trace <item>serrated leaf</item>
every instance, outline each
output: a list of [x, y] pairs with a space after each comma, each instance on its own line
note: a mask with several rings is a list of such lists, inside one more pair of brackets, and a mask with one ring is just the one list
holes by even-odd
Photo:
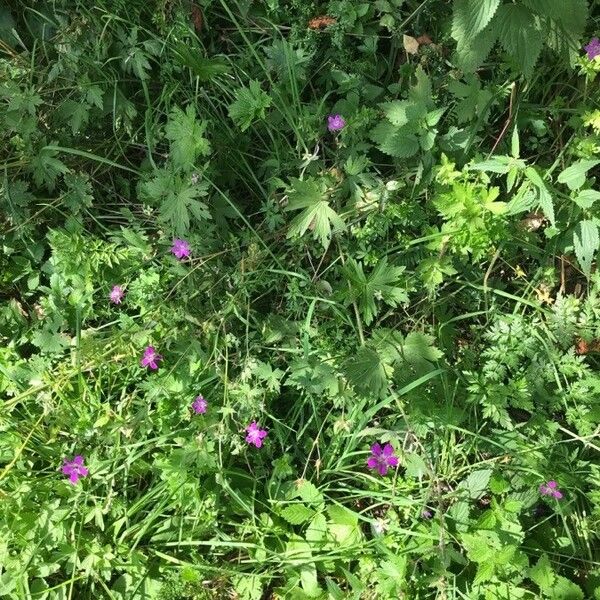
[[481, 497], [487, 489], [492, 473], [492, 469], [481, 469], [473, 472], [468, 475], [467, 478], [460, 482], [459, 489], [464, 489], [468, 494], [471, 499], [477, 499]]
[[204, 136], [206, 124], [197, 120], [194, 107], [190, 104], [184, 111], [176, 106], [169, 115], [169, 119], [165, 128], [165, 136], [170, 142], [170, 157], [177, 168], [186, 169], [192, 169], [198, 156], [208, 156], [212, 150], [210, 144]]
[[427, 466], [424, 460], [418, 454], [414, 453], [407, 453], [404, 458], [405, 476], [413, 478], [420, 479], [426, 475], [428, 471]]
[[266, 117], [266, 110], [271, 104], [272, 100], [270, 96], [262, 90], [259, 82], [253, 79], [247, 87], [240, 89], [236, 94], [236, 100], [229, 106], [228, 113], [230, 117], [240, 128], [242, 132], [249, 128], [252, 123]]
[[307, 504], [318, 505], [323, 502], [323, 495], [313, 483], [307, 480], [301, 480], [298, 484], [296, 491], [298, 496]]
[[389, 266], [385, 256], [367, 276], [364, 271], [363, 265], [353, 259], [349, 259], [346, 264], [341, 270], [349, 285], [349, 291], [346, 295], [347, 303], [356, 302], [365, 323], [369, 325], [378, 313], [378, 301], [382, 301], [390, 306], [395, 307], [409, 300], [406, 291], [401, 286], [404, 267]]
[[574, 247], [576, 256], [584, 274], [589, 278], [591, 271], [593, 259], [600, 246], [600, 239], [597, 224], [590, 220], [580, 221], [575, 229], [574, 234]]
[[534, 66], [539, 57], [543, 42], [543, 36], [539, 24], [530, 10], [522, 5], [512, 4], [504, 4], [498, 9], [499, 31], [498, 38], [505, 51], [509, 54], [524, 75], [528, 78], [532, 75]]
[[305, 209], [291, 221], [287, 236], [288, 238], [304, 235], [310, 228], [313, 232], [313, 237], [321, 242], [324, 248], [328, 247], [332, 233], [342, 230], [344, 226], [343, 220], [330, 206], [326, 198], [326, 188], [324, 182], [310, 177], [304, 180], [293, 179], [288, 192], [289, 202], [285, 209], [287, 211]]
[[314, 544], [325, 540], [327, 532], [327, 522], [325, 516], [321, 513], [317, 513], [312, 520], [307, 529], [305, 536], [307, 542]]
[[555, 580], [555, 574], [551, 566], [550, 562], [546, 553], [544, 553], [538, 560], [535, 566], [534, 566], [529, 569], [529, 576], [534, 583], [536, 583], [542, 592], [549, 592], [553, 587]]
[[492, 19], [498, 8], [501, 0], [455, 0], [453, 7], [452, 36], [459, 42], [470, 41], [486, 28]]
[[457, 61], [460, 68], [467, 73], [475, 71], [486, 59], [497, 40], [499, 31], [499, 27], [497, 15], [495, 15], [489, 25], [477, 35], [471, 39], [467, 38], [462, 38], [458, 41], [457, 48]]
[[57, 152], [44, 147], [40, 149], [39, 153], [32, 158], [30, 166], [33, 173], [33, 178], [36, 185], [39, 186], [45, 185], [49, 191], [53, 191], [55, 187], [56, 181], [59, 175], [69, 172], [69, 168], [60, 160], [56, 158]]
[[416, 83], [409, 88], [408, 98], [416, 104], [424, 107], [425, 111], [429, 108], [433, 107], [433, 89], [431, 80], [421, 65], [418, 65], [415, 71]]
[[208, 187], [205, 183], [193, 184], [188, 177], [182, 177], [164, 169], [156, 171], [154, 177], [141, 185], [141, 192], [145, 200], [153, 204], [158, 205], [162, 220], [170, 223], [173, 230], [177, 235], [183, 235], [189, 228], [191, 215], [197, 220], [201, 221], [210, 219], [210, 213], [206, 204], [197, 199], [207, 195]]
[[418, 120], [426, 115], [426, 108], [421, 104], [406, 100], [397, 100], [381, 104], [387, 119], [394, 125], [398, 127], [403, 126], [412, 121]]
[[585, 183], [587, 172], [594, 167], [600, 164], [600, 160], [579, 160], [565, 169], [565, 170], [560, 173], [558, 177], [558, 182], [565, 184], [573, 191], [579, 189]]
[[368, 346], [363, 346], [347, 361], [345, 371], [349, 381], [356, 389], [366, 394], [372, 394], [379, 397], [383, 393], [387, 387], [388, 381], [385, 366], [382, 362], [377, 352], [372, 348]]
[[590, 189], [586, 189], [588, 190], [583, 190], [577, 194], [577, 196], [573, 198], [573, 201], [580, 207], [585, 210], [590, 209], [596, 201], [600, 199], [600, 191]]
[[419, 147], [418, 138], [413, 132], [415, 128], [412, 124], [408, 124], [404, 127], [399, 127], [395, 126], [391, 123], [384, 121], [377, 125], [373, 130], [370, 135], [371, 140], [375, 142], [380, 151], [390, 156], [398, 158], [403, 158], [412, 156], [417, 153]]
[[357, 514], [341, 505], [334, 504], [327, 507], [327, 512], [332, 523], [353, 526], [358, 525], [358, 516]]
[[301, 504], [292, 504], [283, 508], [280, 515], [289, 523], [293, 525], [298, 525], [311, 519], [315, 514], [314, 510]]

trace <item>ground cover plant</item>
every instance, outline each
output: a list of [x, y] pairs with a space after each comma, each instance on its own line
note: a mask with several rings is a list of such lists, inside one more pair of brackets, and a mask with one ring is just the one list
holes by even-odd
[[600, 4], [596, 1], [564, 0], [196, 0], [13, 0], [0, 6], [0, 302], [0, 597], [11, 600], [390, 599], [600, 599], [600, 279], [596, 261], [600, 243]]

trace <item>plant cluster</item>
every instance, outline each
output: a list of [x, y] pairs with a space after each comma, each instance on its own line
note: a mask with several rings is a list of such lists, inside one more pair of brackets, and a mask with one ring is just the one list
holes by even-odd
[[596, 268], [600, 242], [600, 8], [596, 0], [290, 0], [150, 0], [52, 0], [23, 0], [0, 7], [0, 502], [0, 599], [15, 600], [262, 600], [522, 599], [581, 600], [600, 598], [600, 276]]

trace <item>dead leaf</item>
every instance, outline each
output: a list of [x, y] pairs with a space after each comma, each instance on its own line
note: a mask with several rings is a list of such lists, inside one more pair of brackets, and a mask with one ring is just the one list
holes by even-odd
[[202, 28], [203, 22], [203, 16], [200, 8], [197, 5], [193, 4], [191, 6], [191, 15], [195, 30], [198, 34]]
[[407, 53], [412, 54], [418, 54], [419, 43], [416, 38], [403, 34], [403, 44], [405, 49]]
[[433, 42], [430, 37], [426, 34], [417, 37], [416, 40], [420, 45], [428, 45], [433, 44]]
[[334, 24], [338, 22], [335, 18], [325, 15], [321, 15], [323, 16], [316, 17], [310, 20], [308, 24], [308, 28], [315, 30], [319, 30]]

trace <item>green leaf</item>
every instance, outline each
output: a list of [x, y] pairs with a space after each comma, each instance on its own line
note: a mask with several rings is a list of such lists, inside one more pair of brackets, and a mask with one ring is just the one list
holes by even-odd
[[193, 184], [188, 178], [173, 174], [169, 171], [163, 169], [155, 171], [156, 176], [141, 185], [141, 193], [144, 199], [159, 207], [161, 219], [170, 223], [175, 233], [179, 235], [185, 234], [189, 228], [191, 215], [199, 221], [209, 220], [210, 216], [207, 205], [196, 198], [207, 196], [208, 187], [207, 183]]
[[528, 78], [532, 75], [533, 69], [541, 51], [543, 40], [541, 29], [532, 12], [524, 6], [515, 4], [504, 4], [498, 9], [499, 29], [499, 40], [504, 49], [512, 58], [523, 74]]
[[33, 173], [33, 179], [37, 186], [45, 185], [49, 191], [53, 191], [55, 187], [56, 181], [59, 175], [69, 172], [69, 168], [60, 160], [56, 158], [57, 152], [53, 150], [44, 147], [40, 149], [39, 153], [32, 158], [30, 167]]
[[287, 237], [303, 236], [310, 228], [313, 232], [313, 237], [321, 242], [324, 248], [327, 248], [333, 231], [337, 232], [344, 228], [344, 222], [330, 206], [326, 199], [326, 184], [322, 181], [310, 177], [304, 180], [294, 178], [288, 191], [289, 202], [285, 209], [287, 211], [303, 209], [301, 213], [294, 218], [290, 224]]
[[240, 128], [242, 132], [249, 128], [251, 124], [257, 120], [266, 118], [266, 110], [271, 104], [272, 100], [270, 96], [262, 90], [258, 81], [252, 80], [248, 87], [240, 89], [236, 94], [236, 99], [229, 107], [228, 114]]
[[586, 189], [588, 190], [583, 190], [577, 194], [578, 195], [572, 199], [581, 209], [587, 210], [591, 208], [596, 201], [600, 199], [600, 191], [590, 189]]
[[382, 362], [378, 353], [372, 348], [368, 346], [363, 346], [346, 362], [345, 371], [349, 381], [356, 389], [366, 394], [372, 394], [379, 397], [387, 388], [388, 381], [385, 366]]
[[422, 104], [413, 102], [406, 100], [397, 100], [380, 105], [384, 110], [387, 119], [394, 125], [399, 127], [403, 126], [412, 121], [423, 118], [426, 114], [426, 109]]
[[418, 152], [419, 145], [417, 136], [413, 133], [414, 127], [412, 124], [399, 128], [388, 122], [384, 121], [376, 126], [373, 130], [370, 135], [371, 140], [375, 142], [380, 151], [390, 156], [398, 158], [403, 158], [412, 156]]
[[314, 510], [301, 504], [292, 504], [283, 508], [280, 515], [289, 523], [293, 525], [298, 525], [311, 519], [315, 514]]
[[588, 220], [584, 220], [577, 224], [574, 233], [574, 248], [577, 259], [586, 277], [590, 277], [592, 264], [594, 257], [600, 246], [600, 239], [597, 225], [594, 221]]
[[327, 522], [325, 516], [321, 513], [317, 513], [312, 520], [307, 529], [305, 536], [307, 542], [314, 544], [325, 540], [327, 532]]
[[535, 566], [531, 567], [529, 570], [529, 577], [539, 587], [541, 591], [547, 593], [551, 591], [555, 581], [555, 574], [551, 566], [550, 562], [546, 553], [544, 553], [539, 559]]
[[467, 478], [460, 482], [459, 489], [464, 489], [468, 494], [471, 499], [477, 499], [481, 497], [487, 489], [492, 473], [492, 469], [480, 469], [469, 474]]
[[457, 42], [463, 43], [472, 40], [487, 27], [497, 10], [501, 0], [455, 0], [453, 8], [452, 35]]
[[410, 100], [420, 107], [425, 111], [433, 106], [433, 90], [431, 80], [424, 70], [421, 65], [418, 65], [415, 71], [416, 82], [409, 90], [408, 96]]
[[354, 512], [341, 505], [334, 504], [327, 507], [327, 512], [332, 523], [353, 526], [357, 526], [359, 521], [358, 515]]
[[402, 303], [408, 302], [408, 296], [405, 289], [398, 286], [402, 281], [402, 275], [405, 267], [388, 266], [387, 257], [383, 257], [369, 275], [365, 274], [362, 264], [350, 258], [341, 270], [349, 285], [349, 291], [345, 298], [348, 304], [353, 302], [357, 303], [365, 324], [369, 325], [378, 313], [377, 301], [382, 301], [390, 306], [395, 307]]
[[584, 600], [585, 596], [582, 590], [577, 584], [563, 576], [557, 576], [554, 586], [551, 590], [548, 591], [548, 598], [551, 600]]
[[585, 182], [587, 173], [588, 171], [600, 163], [600, 160], [580, 160], [567, 168], [558, 175], [558, 182], [561, 183], [566, 184], [570, 190], [576, 190], [582, 187]]
[[315, 506], [323, 503], [324, 499], [322, 494], [315, 485], [311, 482], [307, 480], [301, 480], [298, 484], [296, 492], [297, 494], [305, 503], [315, 505]]
[[553, 201], [551, 194], [540, 176], [535, 169], [531, 167], [527, 167], [525, 170], [525, 175], [533, 184], [537, 190], [538, 195], [537, 198], [537, 202], [545, 216], [554, 227], [555, 223], [555, 215]]
[[197, 78], [202, 82], [210, 81], [220, 74], [227, 73], [230, 69], [227, 63], [222, 59], [214, 57], [208, 58], [202, 56], [203, 49], [196, 44], [188, 45], [190, 44], [179, 43], [174, 49], [175, 56], [181, 64], [188, 67]]
[[428, 472], [427, 466], [424, 460], [418, 454], [414, 453], [407, 453], [404, 458], [405, 476], [413, 478], [420, 479], [425, 476]]
[[171, 111], [165, 130], [165, 136], [170, 142], [170, 157], [177, 168], [191, 170], [198, 156], [208, 156], [211, 152], [211, 145], [204, 136], [206, 124], [197, 120], [194, 107], [190, 104], [184, 111], [177, 107]]
[[458, 41], [457, 48], [457, 59], [458, 65], [464, 72], [473, 72], [485, 61], [491, 50], [497, 40], [499, 31], [499, 22], [496, 14], [489, 25], [475, 37], [471, 39], [467, 38], [462, 38]]

